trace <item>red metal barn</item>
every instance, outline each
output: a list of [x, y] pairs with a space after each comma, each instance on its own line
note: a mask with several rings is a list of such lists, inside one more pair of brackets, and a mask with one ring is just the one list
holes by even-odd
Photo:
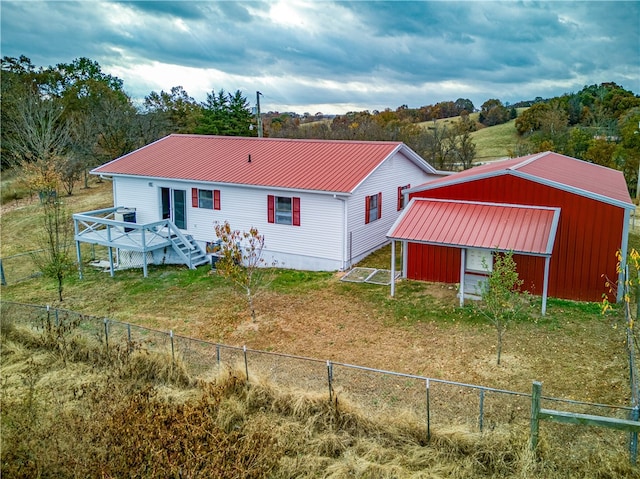
[[[520, 278], [524, 280], [524, 288], [535, 294], [576, 300], [599, 301], [607, 291], [604, 278], [618, 279], [616, 251], [621, 250], [626, 257], [629, 220], [634, 207], [621, 172], [551, 152], [533, 155], [485, 164], [408, 190], [411, 202], [389, 232], [388, 238], [401, 241], [405, 244], [403, 262], [404, 275], [410, 279], [463, 284], [468, 275], [478, 274], [480, 260], [492, 251], [513, 251]], [[543, 207], [559, 210], [559, 219], [555, 226], [541, 219], [525, 208], [520, 216], [513, 214], [513, 207]], [[417, 213], [428, 206], [418, 199], [439, 199], [447, 202], [431, 202], [429, 217]], [[490, 204], [499, 208], [490, 210], [477, 205]], [[454, 211], [444, 211], [452, 203], [459, 207]]]

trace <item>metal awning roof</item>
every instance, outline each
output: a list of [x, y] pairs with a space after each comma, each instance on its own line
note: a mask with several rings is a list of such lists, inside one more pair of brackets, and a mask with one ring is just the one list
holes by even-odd
[[389, 239], [456, 247], [497, 250], [539, 256], [551, 256], [559, 220], [560, 208], [521, 205], [418, 198], [413, 198], [387, 234]]

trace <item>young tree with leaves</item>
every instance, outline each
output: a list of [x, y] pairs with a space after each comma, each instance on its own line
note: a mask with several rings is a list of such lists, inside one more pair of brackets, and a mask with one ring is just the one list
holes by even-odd
[[63, 302], [63, 292], [64, 280], [72, 270], [74, 265], [70, 252], [73, 237], [72, 224], [63, 202], [58, 193], [61, 182], [60, 175], [54, 167], [54, 162], [24, 163], [23, 169], [27, 183], [30, 189], [38, 191], [41, 199], [41, 221], [42, 229], [35, 235], [42, 249], [31, 255], [33, 262], [43, 275], [56, 281], [57, 287], [58, 301]]
[[269, 264], [262, 256], [265, 241], [264, 236], [259, 233], [257, 229], [253, 227], [246, 231], [234, 230], [226, 220], [223, 224], [215, 223], [215, 232], [219, 242], [219, 246], [216, 252], [219, 258], [216, 264], [216, 269], [219, 275], [231, 282], [238, 292], [242, 294], [246, 299], [251, 318], [254, 322], [256, 318], [254, 300], [259, 291], [266, 287], [272, 279], [273, 271], [270, 267], [275, 267], [276, 263]]
[[[524, 312], [529, 305], [529, 299], [528, 294], [520, 289], [523, 283], [518, 274], [512, 251], [494, 254], [493, 268], [489, 273], [488, 279], [480, 291], [482, 300], [476, 306], [478, 310], [495, 328], [497, 335], [497, 364], [500, 365], [503, 341], [503, 337], [509, 323]], [[483, 259], [483, 267], [489, 272], [489, 267]]]

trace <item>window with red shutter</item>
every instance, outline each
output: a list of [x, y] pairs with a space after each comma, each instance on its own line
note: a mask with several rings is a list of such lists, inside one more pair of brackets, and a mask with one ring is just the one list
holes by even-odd
[[268, 195], [268, 222], [272, 223], [288, 225], [300, 226], [301, 216], [300, 197], [279, 197], [281, 196]]
[[365, 200], [365, 224], [368, 224], [370, 221], [370, 216], [371, 200], [370, 202], [371, 197], [366, 195]]
[[300, 226], [300, 198], [298, 197], [293, 197], [293, 225], [296, 226]]
[[270, 223], [274, 223], [275, 221], [275, 197], [272, 195], [268, 195], [267, 200], [268, 198], [268, 222]]
[[381, 218], [381, 208], [382, 194], [381, 192], [375, 195], [365, 197], [365, 224], [367, 224]]
[[398, 187], [397, 208], [398, 211], [402, 210], [405, 206], [404, 201], [404, 190], [409, 189], [410, 185], [408, 183], [407, 185], [401, 186]]

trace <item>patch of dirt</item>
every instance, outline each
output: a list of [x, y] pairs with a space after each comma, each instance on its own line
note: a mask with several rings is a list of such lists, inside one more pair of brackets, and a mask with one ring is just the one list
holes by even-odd
[[[479, 323], [475, 326], [426, 320], [412, 325], [390, 324], [389, 319], [374, 312], [365, 301], [338, 295], [328, 290], [317, 290], [304, 295], [264, 295], [256, 301], [256, 310], [259, 314], [255, 322], [240, 319], [221, 340], [227, 344], [312, 358], [365, 366], [374, 368], [523, 392], [530, 392], [532, 381], [543, 381], [545, 395], [582, 400], [587, 396], [609, 404], [624, 404], [626, 400], [624, 384], [625, 361], [621, 356], [621, 350], [605, 322], [590, 325], [599, 339], [598, 353], [590, 353], [584, 358], [584, 351], [574, 340], [581, 323], [568, 322], [557, 329], [531, 324], [512, 324], [505, 334], [501, 364], [496, 365], [496, 334], [492, 325]], [[454, 285], [427, 284], [425, 293], [454, 306], [458, 304]], [[603, 364], [611, 368], [612, 384], [600, 385]]]

